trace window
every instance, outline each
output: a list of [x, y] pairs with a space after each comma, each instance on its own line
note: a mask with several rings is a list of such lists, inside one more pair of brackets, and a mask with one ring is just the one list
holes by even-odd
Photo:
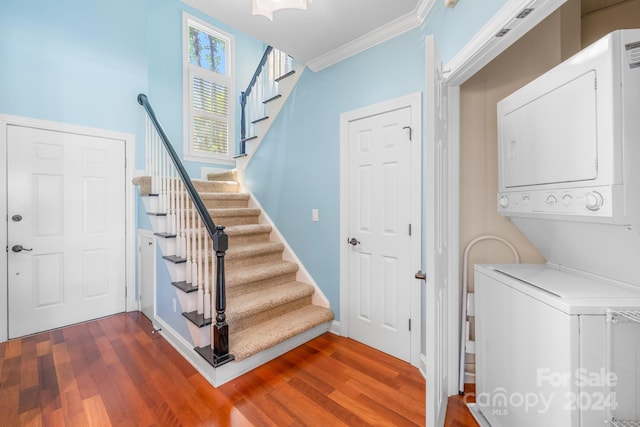
[[234, 87], [232, 75], [232, 65], [233, 53], [231, 36], [185, 15], [183, 22], [185, 57], [184, 77], [185, 99], [185, 134], [184, 153], [186, 159], [201, 161], [218, 161], [231, 160], [234, 137]]

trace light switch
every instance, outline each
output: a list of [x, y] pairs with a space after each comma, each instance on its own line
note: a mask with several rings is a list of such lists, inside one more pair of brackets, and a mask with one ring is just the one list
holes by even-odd
[[318, 209], [312, 209], [312, 221], [314, 222], [318, 222], [319, 220], [319, 213]]

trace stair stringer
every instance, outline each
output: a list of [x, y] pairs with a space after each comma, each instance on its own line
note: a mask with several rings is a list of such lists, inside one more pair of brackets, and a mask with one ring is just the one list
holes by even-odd
[[270, 217], [251, 191], [247, 188], [244, 182], [244, 172], [238, 169], [238, 180], [240, 184], [240, 191], [250, 195], [248, 207], [260, 209], [261, 213], [258, 220], [260, 224], [266, 224], [270, 225], [272, 229], [270, 237], [271, 241], [280, 243], [284, 245], [283, 260], [295, 263], [299, 266], [296, 276], [296, 280], [302, 282], [312, 285], [315, 291], [312, 297], [312, 304], [326, 308], [330, 308], [330, 302], [314, 279], [308, 271]]
[[269, 129], [286, 102], [301, 76], [306, 69], [305, 65], [299, 64], [294, 69], [295, 73], [279, 82], [279, 93], [281, 97], [273, 101], [268, 103], [266, 108], [268, 119], [256, 124], [256, 138], [246, 143], [246, 155], [236, 158], [236, 168], [240, 171], [244, 171], [251, 160], [255, 152], [263, 140]]
[[[164, 217], [153, 216], [153, 212], [157, 211], [157, 196], [145, 195], [141, 195], [145, 212], [149, 214], [154, 234], [165, 230]], [[193, 347], [204, 346], [210, 344], [209, 331], [210, 327], [199, 328], [187, 319], [185, 319], [191, 338]], [[180, 312], [189, 312], [195, 310], [195, 295], [182, 292], [178, 289], [174, 289]], [[186, 273], [185, 272], [186, 264], [176, 264], [164, 259], [163, 259], [170, 278], [172, 282], [177, 282], [185, 280]], [[170, 243], [169, 240], [175, 240], [155, 236], [157, 242], [162, 256], [168, 256], [175, 255], [175, 243]], [[153, 320], [163, 324], [163, 326], [168, 328], [168, 324], [155, 315]], [[173, 332], [183, 340], [187, 342], [185, 338], [172, 329]]]

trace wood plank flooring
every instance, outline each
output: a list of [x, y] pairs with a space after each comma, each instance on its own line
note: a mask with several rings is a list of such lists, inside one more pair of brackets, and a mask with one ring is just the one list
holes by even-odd
[[[365, 426], [369, 425], [418, 426], [425, 424], [425, 385], [423, 377], [416, 368], [347, 338], [326, 334], [218, 388], [214, 388], [160, 336], [151, 334], [151, 323], [141, 313], [128, 313], [109, 317], [0, 344], [0, 426], [292, 426]], [[466, 426], [467, 420], [462, 400], [453, 397], [449, 404], [460, 412], [447, 420], [447, 426]]]

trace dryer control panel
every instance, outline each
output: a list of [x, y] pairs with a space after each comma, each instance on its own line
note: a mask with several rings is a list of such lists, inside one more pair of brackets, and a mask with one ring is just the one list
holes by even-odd
[[521, 216], [541, 214], [568, 216], [577, 216], [597, 218], [612, 218], [614, 214], [614, 208], [613, 204], [615, 187], [608, 186], [600, 187], [578, 188], [568, 188], [553, 190], [546, 190], [498, 193], [498, 211], [505, 216], [514, 215]]

